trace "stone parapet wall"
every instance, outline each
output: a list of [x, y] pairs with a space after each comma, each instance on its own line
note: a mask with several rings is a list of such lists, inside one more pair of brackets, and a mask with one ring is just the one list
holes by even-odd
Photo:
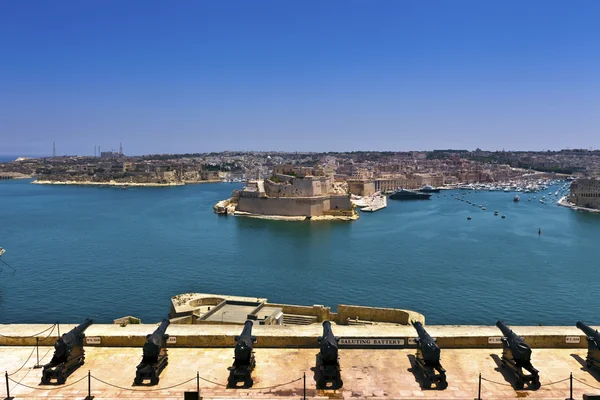
[[[179, 325], [171, 324], [166, 331], [176, 341], [168, 347], [233, 347], [235, 343], [234, 337], [240, 334], [242, 327], [238, 325]], [[502, 333], [494, 326], [426, 326], [427, 330], [437, 341], [441, 348], [501, 348], [499, 341]], [[255, 347], [272, 348], [299, 347], [314, 348], [318, 347], [317, 338], [322, 335], [321, 323], [301, 326], [254, 325], [253, 334], [259, 338]], [[587, 348], [586, 338], [580, 330], [573, 326], [542, 327], [536, 326], [509, 326], [518, 334], [522, 336], [534, 348]], [[146, 339], [146, 335], [153, 332], [158, 325], [152, 324], [130, 324], [124, 327], [113, 324], [96, 324], [89, 327], [85, 333], [87, 338], [100, 338], [100, 343], [86, 346], [111, 347], [142, 347]], [[409, 341], [417, 336], [413, 327], [398, 325], [369, 325], [351, 326], [333, 325], [334, 335], [344, 338], [404, 338], [407, 347], [414, 347]], [[13, 324], [15, 325], [0, 325], [0, 346], [35, 346], [36, 340], [32, 335], [49, 327], [49, 325]], [[39, 345], [51, 346], [58, 339], [56, 329], [51, 336]], [[65, 333], [77, 324], [60, 324], [60, 333]], [[38, 336], [45, 339], [47, 333]]]
[[421, 314], [413, 311], [400, 309], [370, 307], [346, 305], [339, 305], [337, 312], [337, 322], [340, 324], [345, 324], [347, 320], [354, 320], [357, 318], [361, 321], [371, 321], [391, 323], [406, 325], [410, 325], [412, 321], [417, 321], [425, 324], [425, 317]]

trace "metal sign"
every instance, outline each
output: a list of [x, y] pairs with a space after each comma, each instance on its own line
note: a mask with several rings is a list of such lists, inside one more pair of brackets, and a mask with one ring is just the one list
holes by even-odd
[[86, 337], [86, 344], [101, 344], [101, 338], [99, 337]]
[[349, 347], [368, 347], [366, 348], [378, 347], [385, 348], [402, 347], [406, 344], [404, 338], [340, 338], [339, 343], [340, 346]]
[[580, 343], [580, 339], [582, 339], [578, 336], [567, 336], [565, 339], [565, 343], [576, 344]]
[[177, 338], [174, 336], [169, 336], [166, 342], [168, 344], [176, 344], [177, 342]]
[[488, 344], [502, 344], [502, 342], [501, 337], [488, 337]]

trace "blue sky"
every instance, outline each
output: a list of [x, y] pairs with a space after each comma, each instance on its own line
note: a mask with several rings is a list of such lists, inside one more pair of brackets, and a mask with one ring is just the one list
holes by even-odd
[[399, 150], [447, 148], [523, 149], [600, 148], [600, 1], [468, 1], [464, 0], [316, 1], [136, 1], [0, 0], [0, 155], [51, 154], [54, 139], [59, 154], [93, 154], [95, 144], [106, 150], [118, 147], [121, 140], [128, 154], [241, 150], [332, 151], [361, 150]]

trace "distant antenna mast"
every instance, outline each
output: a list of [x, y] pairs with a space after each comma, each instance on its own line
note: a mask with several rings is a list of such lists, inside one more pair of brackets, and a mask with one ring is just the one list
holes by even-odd
[[53, 157], [56, 157], [56, 150], [55, 141], [53, 141]]
[[120, 155], [123, 155], [123, 146], [121, 141], [120, 144]]
[[96, 157], [97, 153], [97, 147], [95, 144], [94, 149], [94, 157]]

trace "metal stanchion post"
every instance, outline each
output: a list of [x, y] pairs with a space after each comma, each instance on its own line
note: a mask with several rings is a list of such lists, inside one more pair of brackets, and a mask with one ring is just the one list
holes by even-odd
[[95, 397], [91, 396], [91, 372], [92, 371], [88, 370], [88, 395], [85, 400], [93, 400], [94, 398]]
[[6, 386], [7, 396], [5, 400], [11, 400], [14, 398], [10, 396], [9, 379], [8, 374], [9, 373], [5, 372]]
[[573, 397], [573, 378], [572, 373], [571, 371], [569, 380], [570, 384], [570, 395], [568, 399], [565, 400], [574, 400]]
[[33, 368], [36, 369], [41, 368], [41, 366], [39, 362], [39, 339], [40, 338], [36, 337], [36, 357], [37, 361]]
[[197, 370], [197, 378], [196, 376], [197, 384], [197, 390], [198, 400], [200, 400], [200, 394], [199, 381], [200, 381], [199, 377], [199, 373]]
[[60, 339], [60, 329], [58, 321], [56, 324], [58, 332], [58, 336]]
[[304, 371], [303, 378], [303, 393], [304, 397], [303, 400], [306, 400], [306, 374]]
[[482, 380], [481, 373], [479, 373], [478, 388], [478, 395], [476, 400], [482, 400], [481, 397], [481, 384]]

